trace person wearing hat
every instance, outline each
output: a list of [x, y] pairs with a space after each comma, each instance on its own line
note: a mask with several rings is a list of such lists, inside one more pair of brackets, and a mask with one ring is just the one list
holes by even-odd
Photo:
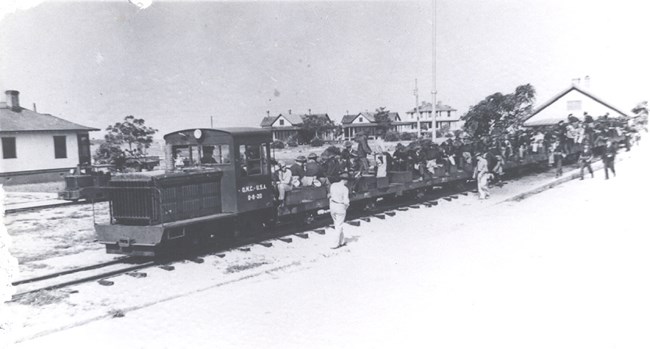
[[336, 235], [335, 246], [331, 248], [336, 249], [345, 246], [346, 244], [345, 238], [343, 230], [343, 226], [348, 208], [350, 203], [349, 198], [349, 191], [347, 184], [349, 176], [346, 172], [339, 175], [339, 180], [330, 186], [329, 199], [329, 203], [330, 213], [334, 223], [334, 228]]
[[312, 186], [316, 182], [318, 177], [323, 177], [321, 165], [317, 162], [318, 156], [314, 153], [310, 153], [308, 156], [308, 160], [305, 165], [305, 171], [304, 176], [301, 181], [303, 186]]
[[479, 195], [479, 199], [485, 199], [489, 198], [488, 182], [492, 175], [488, 172], [488, 165], [486, 157], [487, 153], [481, 152], [476, 156], [477, 162], [474, 172], [474, 177], [477, 181], [477, 187]]
[[278, 164], [279, 168], [278, 175], [279, 180], [278, 183], [278, 198], [282, 206], [283, 205], [285, 197], [286, 192], [291, 191], [292, 187], [291, 183], [292, 181], [292, 173], [290, 169], [286, 165], [285, 161], [279, 161]]
[[301, 155], [296, 158], [294, 164], [291, 165], [290, 169], [293, 177], [292, 179], [292, 183], [294, 187], [299, 187], [302, 182], [302, 180], [305, 174], [305, 165], [307, 160], [305, 156]]

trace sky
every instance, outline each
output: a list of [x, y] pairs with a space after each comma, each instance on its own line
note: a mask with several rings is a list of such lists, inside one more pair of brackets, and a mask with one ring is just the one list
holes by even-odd
[[[155, 1], [143, 10], [126, 1], [27, 1], [14, 10], [5, 6], [0, 14], [0, 90], [20, 90], [21, 105], [61, 117], [74, 122], [102, 129], [130, 114], [143, 119], [162, 134], [185, 128], [209, 127], [212, 115], [215, 127], [256, 126], [267, 113], [327, 113], [338, 123], [343, 115], [384, 107], [403, 115], [415, 105], [414, 85], [417, 78], [420, 101], [430, 101], [434, 75], [433, 1], [311, 1], [183, 2]], [[562, 0], [436, 0], [435, 73], [437, 100], [454, 107], [460, 114], [494, 92], [510, 93], [520, 84], [530, 83], [536, 88], [538, 106], [572, 84], [572, 79], [590, 76], [590, 92], [627, 112], [639, 102], [650, 99], [647, 39], [650, 2], [638, 0], [600, 1]]]

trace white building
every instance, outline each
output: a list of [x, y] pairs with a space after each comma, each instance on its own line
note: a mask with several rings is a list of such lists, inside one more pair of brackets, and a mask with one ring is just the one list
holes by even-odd
[[538, 107], [524, 123], [524, 126], [540, 126], [557, 124], [561, 120], [566, 122], [570, 114], [583, 121], [585, 113], [596, 119], [600, 116], [606, 115], [613, 118], [626, 116], [626, 114], [620, 110], [589, 92], [576, 86], [571, 86]]
[[79, 125], [48, 114], [39, 113], [19, 106], [19, 91], [10, 90], [5, 92], [6, 96], [6, 102], [0, 102], [0, 183], [9, 184], [17, 184], [58, 180], [71, 169], [82, 163], [91, 163], [89, 131], [98, 131], [99, 129]]
[[[460, 117], [457, 114], [457, 110], [450, 106], [442, 104], [440, 101], [436, 105], [436, 126], [437, 130], [453, 131], [460, 129], [462, 125]], [[433, 112], [432, 103], [423, 102], [420, 106], [407, 111], [407, 117], [404, 121], [413, 122], [416, 126], [418, 115], [418, 109], [419, 109], [421, 117], [420, 121], [422, 130], [428, 130], [432, 128], [433, 118], [432, 119]]]

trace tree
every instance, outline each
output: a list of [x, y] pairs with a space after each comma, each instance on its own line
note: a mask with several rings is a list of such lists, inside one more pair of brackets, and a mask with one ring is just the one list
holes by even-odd
[[113, 125], [109, 125], [106, 129], [105, 141], [96, 152], [94, 157], [97, 162], [104, 163], [110, 163], [115, 165], [121, 167], [127, 157], [140, 157], [146, 155], [146, 150], [150, 147], [153, 142], [153, 136], [158, 130], [144, 125], [145, 119], [138, 119], [130, 115], [125, 117], [123, 122], [118, 122]]
[[535, 99], [535, 89], [531, 84], [525, 84], [517, 87], [514, 93], [504, 95], [498, 92], [487, 97], [476, 105], [469, 108], [469, 111], [462, 118], [465, 122], [464, 127], [465, 131], [474, 139], [479, 139], [485, 137], [494, 138], [498, 138], [507, 133], [509, 129], [519, 127], [527, 118], [532, 112]]
[[644, 101], [639, 103], [636, 107], [632, 109], [632, 111], [635, 115], [635, 117], [638, 121], [637, 122], [643, 125], [647, 124], [648, 114], [648, 101]]
[[321, 138], [320, 136], [321, 132], [325, 131], [334, 127], [333, 122], [328, 118], [317, 115], [305, 115], [303, 119], [303, 123], [299, 132], [300, 136], [300, 140], [304, 143], [309, 143], [312, 139], [317, 138]]
[[378, 136], [384, 136], [390, 129], [392, 122], [390, 118], [390, 111], [384, 107], [377, 108], [374, 116], [376, 125], [377, 133]]

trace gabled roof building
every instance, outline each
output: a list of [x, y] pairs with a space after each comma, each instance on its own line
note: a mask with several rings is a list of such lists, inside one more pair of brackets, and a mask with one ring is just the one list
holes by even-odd
[[532, 114], [524, 122], [523, 126], [541, 126], [557, 124], [561, 120], [566, 121], [570, 114], [583, 121], [585, 112], [595, 118], [605, 115], [609, 115], [609, 117], [627, 117], [625, 113], [611, 104], [596, 96], [586, 90], [574, 85], [562, 91], [552, 98], [534, 110]]
[[[270, 116], [268, 112], [266, 117], [263, 118], [260, 125], [263, 128], [271, 129], [274, 141], [278, 140], [285, 142], [292, 138], [296, 139], [305, 119], [312, 116], [327, 122], [331, 123], [331, 119], [327, 113], [321, 114], [312, 114], [310, 109], [308, 114], [293, 114], [290, 109], [289, 112], [285, 114], [279, 114], [276, 116]], [[318, 135], [325, 140], [331, 140], [333, 137], [333, 133], [330, 129]]]
[[77, 124], [49, 114], [44, 114], [21, 107], [19, 101], [19, 91], [9, 90], [5, 92], [6, 102], [0, 104], [0, 182], [7, 184], [17, 184], [44, 181], [58, 180], [72, 168], [84, 163], [90, 164], [91, 160], [89, 132], [100, 130], [98, 129]]

